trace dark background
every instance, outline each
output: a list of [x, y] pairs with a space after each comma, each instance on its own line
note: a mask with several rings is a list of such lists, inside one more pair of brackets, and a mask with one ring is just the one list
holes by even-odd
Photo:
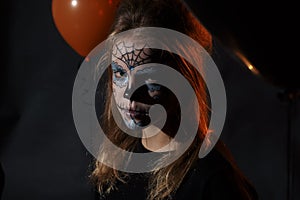
[[[62, 199], [94, 199], [93, 189], [88, 180], [91, 158], [77, 135], [72, 116], [72, 87], [79, 66], [83, 59], [64, 41], [53, 23], [50, 0], [12, 0], [10, 1], [1, 1], [1, 55], [2, 65], [0, 75], [1, 84], [0, 103], [0, 158], [5, 176], [5, 185], [2, 196], [2, 200], [27, 199], [33, 200]], [[227, 93], [228, 107], [226, 122], [221, 137], [232, 151], [239, 165], [247, 177], [252, 181], [262, 200], [280, 200], [287, 199], [289, 194], [295, 199], [300, 199], [300, 183], [299, 174], [300, 164], [298, 160], [300, 147], [299, 143], [300, 121], [300, 105], [298, 99], [290, 100], [281, 94], [291, 94], [299, 88], [297, 53], [296, 13], [293, 5], [286, 1], [280, 4], [275, 2], [262, 4], [259, 0], [247, 1], [228, 0], [219, 2], [214, 0], [188, 0], [187, 3], [202, 22], [223, 45], [242, 51], [260, 72], [259, 76], [255, 75], [227, 49], [219, 48], [216, 62], [223, 77]]]

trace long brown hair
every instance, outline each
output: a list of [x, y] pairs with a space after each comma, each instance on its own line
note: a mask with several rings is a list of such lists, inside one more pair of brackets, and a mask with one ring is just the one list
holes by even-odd
[[[181, 0], [121, 0], [111, 32], [112, 35], [128, 30], [141, 27], [161, 27], [175, 30], [185, 34], [197, 41], [207, 52], [212, 53], [212, 37], [208, 30], [201, 24]], [[187, 79], [194, 90], [197, 97], [197, 102], [199, 110], [195, 111], [201, 113], [199, 118], [198, 133], [193, 142], [190, 146], [179, 159], [165, 167], [158, 170], [154, 170], [151, 174], [149, 182], [149, 187], [148, 200], [155, 200], [165, 199], [176, 192], [181, 183], [183, 178], [189, 170], [194, 162], [198, 159], [198, 155], [203, 139], [208, 131], [208, 123], [209, 111], [207, 94], [204, 81], [196, 68], [179, 56], [173, 55], [174, 62], [176, 62], [177, 70]], [[122, 132], [118, 127], [113, 119], [111, 111], [112, 107], [112, 102], [108, 100], [105, 105], [105, 110], [102, 119], [103, 129], [109, 133], [108, 137], [115, 145], [126, 150], [132, 150], [137, 143], [137, 139]], [[96, 160], [95, 168], [91, 176], [98, 186], [98, 190], [102, 193], [108, 193], [115, 188], [116, 179], [125, 183], [127, 174], [105, 165]], [[112, 93], [112, 82], [110, 73], [108, 77], [106, 99], [111, 99]], [[118, 155], [111, 151], [109, 156], [114, 156], [118, 159], [122, 159], [122, 155]], [[105, 154], [101, 154], [102, 156], [97, 160], [105, 159]], [[195, 52], [188, 51], [191, 57]], [[182, 52], [186, 50], [182, 46]]]

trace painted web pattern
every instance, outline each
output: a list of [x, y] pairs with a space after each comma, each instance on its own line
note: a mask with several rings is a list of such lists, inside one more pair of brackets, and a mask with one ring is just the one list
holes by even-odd
[[137, 66], [151, 62], [150, 56], [152, 52], [152, 49], [148, 47], [147, 48], [147, 44], [143, 45], [145, 46], [141, 48], [135, 48], [134, 44], [130, 46], [126, 46], [125, 42], [123, 41], [116, 45], [114, 50], [112, 53], [113, 56], [117, 58], [124, 63], [125, 63], [129, 70], [133, 70]]

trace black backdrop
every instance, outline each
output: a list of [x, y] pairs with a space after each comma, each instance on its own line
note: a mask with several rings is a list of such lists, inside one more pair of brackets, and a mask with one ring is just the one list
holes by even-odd
[[[53, 23], [50, 0], [13, 0], [1, 2], [1, 49], [2, 65], [0, 75], [1, 79], [0, 118], [1, 122], [0, 137], [0, 158], [5, 176], [5, 184], [2, 200], [27, 199], [73, 199], [94, 199], [93, 189], [89, 183], [88, 178], [91, 157], [79, 139], [73, 122], [71, 105], [72, 89], [77, 70], [83, 58], [65, 43]], [[294, 65], [286, 65], [282, 68], [282, 63], [293, 62], [285, 53], [295, 39], [291, 38], [294, 31], [286, 27], [287, 16], [278, 15], [283, 7], [274, 4], [264, 7], [253, 1], [244, 4], [238, 1], [226, 1], [222, 2], [189, 0], [188, 3], [204, 24], [226, 45], [232, 44], [229, 39], [233, 39], [260, 70], [264, 73], [263, 77], [255, 76], [241, 63], [219, 48], [219, 52], [222, 62], [216, 61], [224, 80], [227, 93], [228, 107], [226, 122], [221, 137], [232, 151], [239, 165], [256, 187], [262, 199], [282, 200], [287, 198], [288, 180], [293, 180], [292, 187], [294, 199], [299, 199], [300, 193], [295, 189], [300, 188], [299, 172], [300, 164], [295, 158], [293, 164], [293, 179], [288, 179], [288, 136], [288, 103], [281, 101], [278, 95], [286, 89], [281, 85], [295, 86]], [[293, 158], [299, 157], [299, 141], [300, 119], [299, 115], [300, 107], [296, 99], [292, 105], [290, 132], [293, 138]], [[277, 84], [266, 79], [266, 74], [273, 78]], [[277, 38], [284, 38], [283, 42]], [[284, 79], [277, 75], [283, 75]]]

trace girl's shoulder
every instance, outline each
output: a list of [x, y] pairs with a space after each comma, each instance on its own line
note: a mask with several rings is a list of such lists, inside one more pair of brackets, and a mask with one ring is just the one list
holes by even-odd
[[183, 180], [177, 192], [178, 199], [185, 199], [197, 199], [224, 200], [228, 199], [251, 200], [257, 200], [258, 196], [256, 191], [252, 184], [246, 179], [239, 169], [238, 169], [215, 148], [203, 158], [198, 158], [192, 167]]

